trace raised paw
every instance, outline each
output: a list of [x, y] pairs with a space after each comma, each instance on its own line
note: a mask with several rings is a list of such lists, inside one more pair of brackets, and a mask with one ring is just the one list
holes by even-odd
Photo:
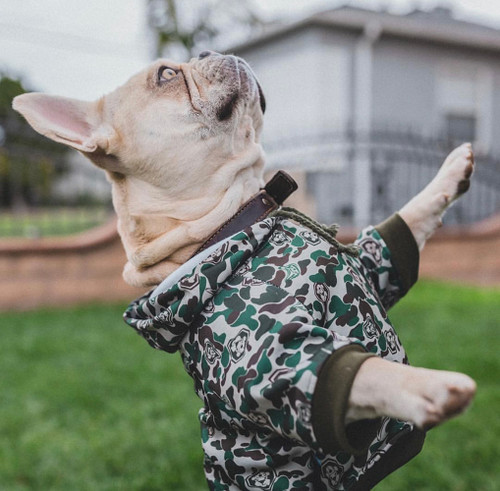
[[416, 196], [412, 199], [398, 212], [409, 227], [417, 243], [419, 250], [422, 250], [427, 240], [442, 223], [442, 217], [447, 208], [462, 194], [470, 188], [470, 181], [474, 168], [474, 158], [471, 143], [465, 143], [453, 150], [445, 160], [434, 179]]
[[449, 419], [458, 415], [467, 409], [475, 394], [477, 384], [469, 377], [461, 373], [419, 368], [386, 361], [379, 358], [373, 357], [364, 362], [356, 376], [351, 390], [346, 418], [347, 423], [362, 419], [386, 416], [412, 422], [418, 427], [426, 430], [444, 422]]
[[421, 403], [416, 412], [415, 423], [421, 428], [427, 430], [452, 418], [460, 414], [466, 410], [470, 404], [476, 392], [476, 384], [471, 378], [463, 374], [452, 372], [430, 371], [424, 370], [433, 378], [432, 383], [429, 379], [419, 387], [418, 395], [421, 399]]
[[447, 197], [449, 204], [469, 189], [470, 185], [470, 179], [474, 169], [474, 157], [472, 147], [470, 143], [464, 143], [455, 149], [448, 155], [435, 178], [430, 185], [435, 193], [441, 193]]

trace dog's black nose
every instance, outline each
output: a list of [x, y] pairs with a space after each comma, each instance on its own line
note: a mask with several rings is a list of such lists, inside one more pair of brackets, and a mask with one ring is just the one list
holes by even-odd
[[205, 50], [200, 53], [198, 57], [199, 59], [200, 60], [205, 58], [213, 54], [214, 54], [214, 52], [209, 50]]

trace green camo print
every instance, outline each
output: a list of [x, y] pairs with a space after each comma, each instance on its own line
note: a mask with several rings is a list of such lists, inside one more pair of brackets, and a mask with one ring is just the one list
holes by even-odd
[[355, 456], [342, 452], [332, 455], [325, 454], [319, 446], [311, 425], [311, 403], [320, 367], [330, 355], [344, 346], [355, 343], [385, 359], [407, 364], [405, 352], [385, 312], [401, 297], [402, 288], [387, 247], [374, 228], [364, 229], [356, 242], [360, 247], [360, 257], [337, 253], [335, 247], [307, 228], [286, 219], [275, 217], [263, 220], [233, 237], [169, 290], [154, 297], [148, 294], [131, 304], [124, 315], [126, 322], [139, 332], [154, 348], [170, 352], [180, 351], [186, 370], [193, 379], [196, 391], [203, 403], [200, 415], [205, 470], [210, 490], [244, 489], [253, 490], [306, 490], [349, 489], [363, 474], [380, 460], [400, 435], [412, 430], [412, 424], [382, 418], [377, 435], [364, 455]]

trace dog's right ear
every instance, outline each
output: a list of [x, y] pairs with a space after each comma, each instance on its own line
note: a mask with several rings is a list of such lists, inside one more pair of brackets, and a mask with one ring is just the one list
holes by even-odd
[[94, 152], [105, 144], [99, 122], [99, 115], [97, 114], [96, 103], [38, 93], [27, 93], [15, 97], [13, 101], [13, 108], [24, 116], [31, 126], [39, 133], [57, 142], [65, 144], [75, 149], [88, 153]]

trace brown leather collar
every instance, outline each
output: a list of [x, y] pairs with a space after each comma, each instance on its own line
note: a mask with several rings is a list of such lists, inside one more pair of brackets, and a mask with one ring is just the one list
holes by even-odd
[[279, 208], [285, 199], [297, 189], [297, 184], [293, 178], [284, 171], [278, 171], [268, 183], [255, 195], [240, 207], [238, 211], [207, 239], [194, 254], [195, 255], [214, 244], [233, 235], [251, 225], [263, 219], [273, 211]]

